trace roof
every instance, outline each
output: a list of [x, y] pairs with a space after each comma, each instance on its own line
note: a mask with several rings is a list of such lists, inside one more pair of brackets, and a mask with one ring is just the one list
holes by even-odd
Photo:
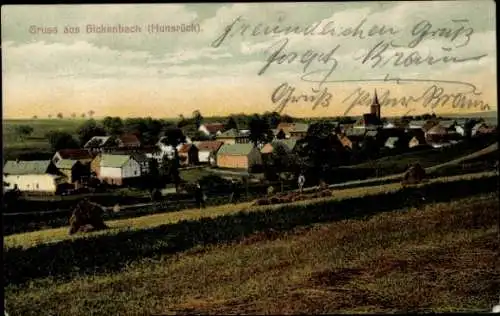
[[139, 143], [140, 145], [140, 141], [138, 138], [135, 134], [130, 134], [130, 133], [128, 134], [123, 134], [119, 136], [120, 141], [125, 145], [128, 144], [135, 144]]
[[352, 129], [348, 129], [345, 131], [345, 135], [348, 137], [359, 136], [364, 136], [365, 132], [365, 131], [361, 129], [357, 129], [353, 128]]
[[178, 153], [185, 153], [190, 152], [188, 151], [192, 148], [194, 148], [193, 145], [194, 144], [190, 144], [186, 143], [187, 144], [182, 144], [178, 150]]
[[61, 160], [60, 160], [55, 164], [58, 169], [72, 169], [74, 165], [78, 162], [77, 160], [63, 159]]
[[63, 149], [58, 151], [57, 151], [62, 159], [74, 159], [78, 160], [81, 159], [90, 159], [93, 157], [92, 156], [88, 150], [84, 149]]
[[20, 175], [37, 174], [44, 174], [48, 172], [49, 167], [51, 164], [51, 160], [24, 161], [11, 161], [6, 162], [3, 169], [4, 174]]
[[427, 131], [428, 134], [446, 134], [448, 132], [446, 128], [447, 127], [442, 126], [438, 124], [434, 126]]
[[84, 148], [87, 148], [91, 146], [89, 145], [94, 145], [91, 147], [99, 147], [105, 144], [111, 137], [109, 136], [93, 136], [84, 146]]
[[225, 144], [219, 149], [218, 154], [219, 155], [230, 155], [241, 156], [241, 155], [245, 156], [249, 154], [251, 152], [254, 147], [254, 145], [249, 143], [245, 143], [241, 144]]
[[376, 137], [378, 135], [378, 131], [370, 130], [366, 132], [365, 136], [368, 137]]
[[442, 120], [444, 121], [440, 121], [438, 124], [446, 128], [449, 128], [457, 124], [456, 123], [456, 122], [452, 120]]
[[293, 126], [292, 130], [290, 130], [290, 133], [297, 132], [303, 133], [307, 132], [309, 128], [309, 124], [303, 123], [295, 123]]
[[282, 140], [275, 140], [270, 143], [266, 144], [261, 150], [262, 153], [271, 153], [276, 147], [277, 146], [281, 145], [285, 147], [287, 151], [292, 151], [295, 147], [297, 140], [295, 139], [286, 139]]
[[103, 154], [101, 157], [100, 166], [103, 167], [120, 168], [132, 157], [129, 155], [121, 155]]
[[220, 134], [217, 138], [235, 138], [240, 136], [240, 135], [239, 131], [233, 128], [233, 129], [228, 130]]
[[204, 124], [201, 126], [204, 126], [207, 130], [209, 133], [214, 134], [224, 129], [224, 124], [220, 123], [212, 123], [208, 124]]
[[219, 150], [219, 149], [223, 144], [223, 142], [221, 141], [201, 141], [196, 145], [200, 152], [201, 151], [211, 151], [211, 152]]
[[386, 140], [385, 145], [393, 145], [398, 141], [399, 137], [390, 137]]

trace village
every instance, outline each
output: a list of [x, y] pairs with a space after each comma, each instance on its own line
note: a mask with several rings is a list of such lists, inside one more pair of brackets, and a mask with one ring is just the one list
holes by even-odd
[[[294, 183], [300, 173], [304, 173], [304, 159], [314, 160], [308, 154], [313, 155], [324, 146], [331, 146], [337, 160], [326, 167], [347, 165], [393, 154], [435, 148], [445, 148], [458, 144], [464, 140], [485, 135], [494, 135], [497, 126], [490, 126], [481, 120], [465, 119], [440, 119], [433, 115], [424, 115], [418, 120], [403, 118], [383, 118], [379, 101], [375, 92], [370, 111], [354, 122], [322, 121], [314, 123], [294, 122], [279, 122], [275, 127], [261, 120], [246, 130], [218, 122], [205, 123], [200, 120], [196, 131], [197, 139], [180, 127], [168, 135], [160, 137], [154, 146], [141, 144], [141, 135], [126, 133], [111, 135], [93, 136], [80, 148], [62, 148], [53, 153], [52, 160], [7, 160], [4, 166], [4, 191], [17, 190], [23, 195], [63, 195], [94, 192], [96, 187], [116, 188], [125, 187], [143, 187], [159, 189], [163, 192], [180, 192], [183, 180], [178, 171], [193, 169], [208, 170], [213, 174], [232, 181], [244, 179], [259, 182], [276, 180], [276, 173], [289, 172], [287, 180]], [[331, 181], [312, 176], [308, 184], [315, 185], [319, 180]], [[174, 191], [165, 190], [169, 183], [175, 185]], [[316, 160], [310, 164], [321, 164], [325, 162]], [[328, 139], [318, 144], [317, 139]]]

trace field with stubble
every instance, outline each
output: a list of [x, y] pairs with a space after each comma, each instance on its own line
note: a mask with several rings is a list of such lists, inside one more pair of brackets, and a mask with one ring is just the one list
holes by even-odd
[[[498, 193], [486, 193], [444, 203], [434, 203], [418, 208], [396, 210], [380, 213], [370, 217], [296, 227], [288, 231], [269, 230], [252, 234], [240, 240], [225, 244], [200, 245], [183, 252], [138, 260], [120, 271], [78, 276], [64, 280], [53, 277], [38, 278], [23, 284], [5, 286], [6, 306], [12, 315], [136, 315], [168, 313], [255, 313], [259, 314], [389, 312], [432, 311], [438, 312], [459, 311], [487, 311], [497, 302], [500, 291], [500, 266], [498, 262]], [[121, 256], [111, 249], [108, 256]]]

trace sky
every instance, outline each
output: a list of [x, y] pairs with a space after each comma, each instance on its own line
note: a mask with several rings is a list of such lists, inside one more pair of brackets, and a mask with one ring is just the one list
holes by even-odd
[[[189, 116], [196, 109], [206, 116], [251, 113], [278, 110], [290, 115], [312, 117], [319, 116], [359, 115], [366, 112], [376, 90], [381, 103], [383, 116], [425, 113], [457, 113], [478, 112], [497, 109], [495, 2], [481, 1], [264, 3], [65, 5], [42, 5], [2, 6], [2, 100], [4, 118], [23, 118], [55, 116], [59, 112], [66, 116], [94, 111], [96, 116], [151, 117], [168, 117]], [[99, 26], [115, 26], [115, 31], [104, 33], [97, 32]], [[170, 26], [169, 32], [156, 32], [151, 26]], [[115, 32], [119, 25], [128, 27], [128, 33]], [[401, 102], [401, 98], [412, 98], [410, 103]], [[384, 77], [404, 79], [383, 81]]]

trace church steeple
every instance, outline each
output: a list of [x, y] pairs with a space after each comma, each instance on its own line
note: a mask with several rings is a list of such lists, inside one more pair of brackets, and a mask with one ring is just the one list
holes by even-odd
[[381, 117], [381, 109], [380, 102], [379, 104], [377, 93], [375, 88], [374, 95], [374, 97], [370, 109], [371, 107], [371, 114], [375, 115], [376, 117], [380, 119]]

